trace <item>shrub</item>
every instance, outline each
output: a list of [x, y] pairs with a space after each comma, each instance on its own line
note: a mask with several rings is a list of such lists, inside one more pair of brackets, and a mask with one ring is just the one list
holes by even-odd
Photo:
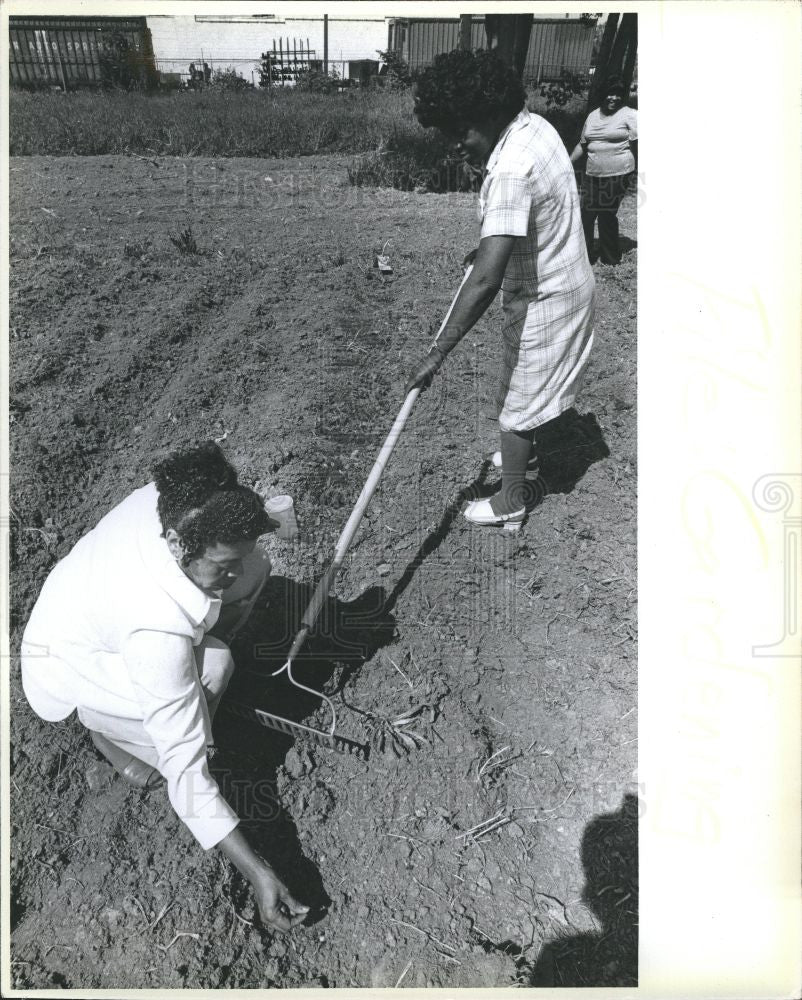
[[391, 88], [402, 89], [410, 87], [412, 83], [412, 76], [408, 64], [393, 50], [381, 51], [377, 50], [380, 60], [385, 63], [386, 69], [383, 75], [384, 85]]
[[578, 95], [587, 94], [587, 84], [583, 78], [563, 69], [559, 80], [553, 81], [546, 81], [540, 84], [539, 89], [540, 97], [545, 99], [547, 108], [558, 107], [562, 108]]
[[223, 69], [218, 69], [214, 70], [210, 83], [211, 86], [219, 89], [237, 92], [254, 88], [253, 84], [245, 79], [242, 75], [238, 73], [234, 67], [230, 66]]
[[104, 88], [119, 87], [127, 90], [134, 89], [153, 89], [157, 83], [157, 75], [151, 53], [140, 52], [120, 31], [100, 31], [98, 41], [98, 59], [102, 84]]
[[317, 94], [333, 94], [338, 93], [341, 86], [340, 76], [333, 70], [327, 73], [317, 69], [308, 69], [298, 74], [295, 86], [296, 91]]
[[355, 159], [348, 167], [348, 177], [351, 184], [357, 186], [391, 187], [403, 190], [417, 190], [431, 192], [469, 191], [478, 189], [480, 177], [453, 155], [450, 146], [444, 137], [435, 130], [424, 130], [413, 120], [394, 125], [378, 149]]
[[170, 241], [179, 251], [180, 255], [197, 255], [199, 251], [195, 238], [190, 227], [188, 228], [176, 235], [168, 234]]
[[542, 96], [539, 88], [531, 95], [526, 103], [529, 110], [543, 117], [555, 128], [569, 152], [573, 149], [579, 138], [586, 116], [586, 105], [587, 93], [586, 89], [576, 92], [568, 97], [563, 104], [555, 106], [554, 102], [550, 102], [547, 94]]

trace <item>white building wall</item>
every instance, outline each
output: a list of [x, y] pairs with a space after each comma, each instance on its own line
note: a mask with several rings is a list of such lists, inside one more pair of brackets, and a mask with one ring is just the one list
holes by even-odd
[[[274, 39], [278, 48], [279, 41], [307, 45], [307, 39], [317, 58], [323, 59], [323, 17], [265, 20], [234, 16], [196, 16], [147, 16], [147, 25], [150, 29], [157, 69], [187, 76], [189, 63], [194, 62], [199, 69], [205, 60], [213, 70], [232, 66], [244, 77], [258, 84], [261, 53], [272, 51]], [[355, 59], [378, 59], [377, 51], [386, 49], [387, 42], [387, 18], [351, 18], [329, 16], [329, 65], [344, 77], [348, 76], [347, 61]]]

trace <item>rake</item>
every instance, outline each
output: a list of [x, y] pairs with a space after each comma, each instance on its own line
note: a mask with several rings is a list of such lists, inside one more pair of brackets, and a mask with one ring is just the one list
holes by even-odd
[[[351, 514], [336, 544], [332, 559], [320, 580], [305, 611], [285, 664], [271, 675], [278, 676], [285, 672], [291, 684], [303, 691], [314, 695], [326, 703], [331, 712], [331, 722], [327, 730], [318, 729], [263, 710], [232, 702], [225, 703], [233, 713], [288, 735], [311, 740], [327, 748], [366, 759], [369, 752], [369, 746], [336, 734], [337, 715], [334, 704], [326, 695], [301, 683], [293, 677], [292, 666], [314, 625], [326, 601], [375, 490], [420, 392], [420, 388], [413, 388], [406, 396], [402, 406], [385, 440]], [[448, 322], [459, 294], [472, 269], [468, 267], [435, 338], [437, 340]]]

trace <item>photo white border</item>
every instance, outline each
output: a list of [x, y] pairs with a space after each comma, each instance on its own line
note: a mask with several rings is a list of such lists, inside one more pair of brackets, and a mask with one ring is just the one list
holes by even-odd
[[[787, 541], [802, 511], [800, 361], [800, 122], [802, 6], [792, 1], [672, 2], [611, 4], [612, 12], [639, 12], [640, 201], [638, 229], [639, 428], [639, 774], [644, 810], [640, 831], [641, 963], [638, 989], [540, 990], [561, 997], [797, 997], [800, 992], [800, 648], [793, 632], [775, 657], [755, 656], [752, 648], [774, 642], [783, 635], [782, 607], [794, 582]], [[0, 58], [8, 65], [8, 15], [191, 13], [328, 12], [409, 16], [534, 11], [537, 16], [587, 11], [584, 3], [379, 3], [95, 2], [7, 2], [0, 9]], [[11, 990], [9, 981], [9, 669], [2, 672], [2, 996], [161, 997], [172, 990]], [[358, 990], [358, 995], [517, 997], [520, 989], [418, 990]], [[2, 245], [2, 408], [8, 414], [8, 244]], [[0, 443], [2, 566], [7, 574], [8, 421], [3, 419]], [[762, 507], [753, 492], [764, 476], [774, 477], [791, 489], [788, 509]], [[8, 87], [2, 90], [4, 132], [1, 182], [5, 207], [8, 203]], [[272, 990], [181, 990], [182, 996], [273, 994]], [[324, 998], [357, 990], [282, 990], [282, 995]], [[3, 630], [2, 663], [10, 664], [7, 633]]]

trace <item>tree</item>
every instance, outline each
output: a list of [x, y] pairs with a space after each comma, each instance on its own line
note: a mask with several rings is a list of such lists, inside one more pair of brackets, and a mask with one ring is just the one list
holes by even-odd
[[523, 77], [530, 40], [534, 14], [511, 15], [485, 14], [485, 31], [489, 49], [495, 49], [504, 62], [512, 68], [521, 79]]
[[591, 86], [588, 97], [588, 112], [599, 106], [606, 81], [610, 76], [620, 76], [627, 91], [631, 84], [637, 56], [637, 14], [609, 14], [606, 22], [597, 58]]
[[97, 33], [98, 59], [100, 70], [101, 83], [105, 88], [116, 87], [127, 89], [153, 89], [158, 82], [149, 30], [146, 31], [138, 47], [135, 41], [117, 29], [107, 30], [99, 29]]

